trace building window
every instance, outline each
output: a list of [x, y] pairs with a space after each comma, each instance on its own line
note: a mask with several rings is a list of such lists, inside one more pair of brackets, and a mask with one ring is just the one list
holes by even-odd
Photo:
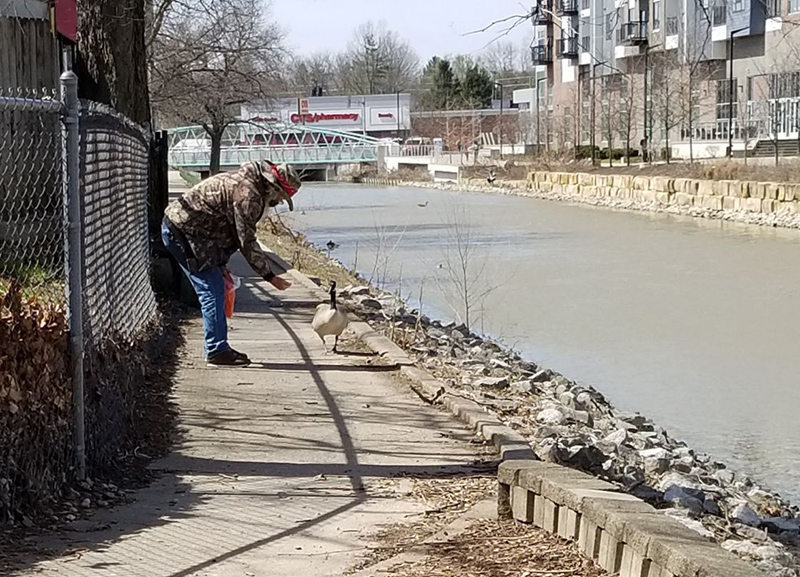
[[[737, 79], [729, 80], [721, 80], [717, 81], [716, 99], [716, 118], [719, 120], [723, 119], [736, 118], [738, 113], [738, 86]], [[731, 112], [731, 86], [733, 89], [733, 107]]]
[[776, 99], [795, 98], [800, 97], [800, 72], [787, 72], [785, 73], [778, 73], [770, 74], [768, 79], [769, 83], [769, 98], [772, 100]]
[[607, 41], [610, 41], [612, 38], [614, 27], [614, 20], [617, 14], [613, 12], [606, 14], [605, 22], [605, 37]]
[[671, 16], [666, 18], [666, 35], [669, 36], [678, 35], [678, 16]]
[[652, 15], [653, 31], [659, 31], [661, 28], [661, 0], [653, 0]]
[[800, 0], [789, 0], [788, 7], [788, 9], [789, 13], [795, 13], [800, 12]]
[[781, 16], [781, 0], [765, 0], [765, 12], [767, 18], [776, 18]]
[[589, 10], [590, 8], [590, 0], [581, 0], [581, 9], [584, 10]]
[[744, 0], [733, 0], [732, 11], [735, 12], [741, 12], [745, 10], [745, 4]]

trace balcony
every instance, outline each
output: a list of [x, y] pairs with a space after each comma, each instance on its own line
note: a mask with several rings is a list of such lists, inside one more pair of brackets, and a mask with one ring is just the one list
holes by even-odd
[[559, 16], [574, 15], [579, 12], [579, 5], [578, 0], [556, 0], [556, 11]]
[[618, 45], [641, 45], [646, 44], [648, 40], [647, 35], [647, 21], [632, 21], [623, 24], [620, 29], [618, 35]]
[[558, 39], [557, 47], [558, 53], [560, 58], [577, 58], [580, 51], [579, 41], [577, 36], [572, 37], [562, 38]]
[[542, 43], [531, 47], [531, 56], [533, 65], [542, 65], [552, 63], [553, 58], [552, 51], [552, 44], [549, 39], [546, 43]]
[[554, 0], [537, 0], [533, 13], [533, 22], [537, 25], [542, 25], [550, 23], [552, 21], [553, 3]]
[[715, 4], [712, 8], [712, 21], [714, 27], [721, 26], [725, 26], [727, 23], [727, 6], [724, 4]]

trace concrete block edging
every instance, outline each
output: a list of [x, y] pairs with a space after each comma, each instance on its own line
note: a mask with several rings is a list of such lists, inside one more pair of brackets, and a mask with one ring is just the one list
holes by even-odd
[[580, 551], [610, 573], [625, 577], [765, 577], [764, 573], [641, 500], [619, 490], [616, 486], [581, 472], [555, 464], [538, 461], [515, 460], [501, 463], [498, 474], [499, 488], [499, 511], [522, 523], [529, 523], [576, 543]]

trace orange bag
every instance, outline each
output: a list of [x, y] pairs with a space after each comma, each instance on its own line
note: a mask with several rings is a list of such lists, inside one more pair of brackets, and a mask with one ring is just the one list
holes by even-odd
[[227, 318], [232, 318], [234, 313], [235, 297], [235, 291], [240, 285], [240, 280], [238, 276], [233, 275], [227, 267], [223, 265], [222, 270], [225, 288], [225, 313]]

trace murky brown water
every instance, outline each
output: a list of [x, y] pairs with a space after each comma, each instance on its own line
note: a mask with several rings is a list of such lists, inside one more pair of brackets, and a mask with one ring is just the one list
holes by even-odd
[[654, 214], [619, 212], [515, 197], [448, 193], [423, 189], [309, 185], [298, 195], [292, 220], [321, 246], [331, 239], [339, 245], [333, 255], [373, 277], [417, 301], [421, 284], [423, 309], [434, 317], [452, 318], [455, 298], [442, 294], [448, 287], [446, 245], [453, 249], [452, 224], [456, 215], [470, 235], [471, 267], [482, 269], [482, 285], [500, 285], [473, 312], [473, 326], [501, 339], [531, 359], [598, 388], [619, 407], [648, 414], [676, 436], [798, 501], [800, 496], [800, 232]]

